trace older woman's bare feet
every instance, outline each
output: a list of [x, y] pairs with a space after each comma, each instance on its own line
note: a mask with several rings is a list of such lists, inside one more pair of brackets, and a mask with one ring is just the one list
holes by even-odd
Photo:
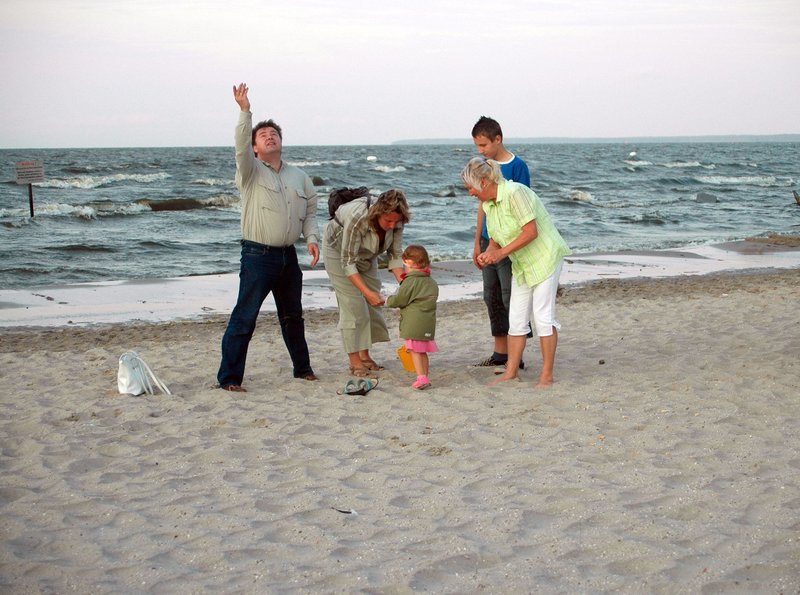
[[546, 389], [550, 388], [553, 384], [554, 380], [552, 376], [541, 376], [539, 380], [538, 384], [536, 384], [534, 388], [539, 389]]

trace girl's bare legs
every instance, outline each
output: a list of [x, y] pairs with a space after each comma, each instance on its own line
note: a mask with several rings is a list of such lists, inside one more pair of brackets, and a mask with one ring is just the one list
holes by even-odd
[[411, 385], [413, 389], [419, 390], [423, 390], [431, 386], [428, 376], [428, 366], [429, 362], [427, 352], [422, 352], [420, 353], [411, 351], [410, 353], [417, 375], [415, 382]]
[[410, 352], [413, 364], [416, 372], [418, 376], [423, 376], [427, 377], [429, 372], [429, 360], [427, 352]]

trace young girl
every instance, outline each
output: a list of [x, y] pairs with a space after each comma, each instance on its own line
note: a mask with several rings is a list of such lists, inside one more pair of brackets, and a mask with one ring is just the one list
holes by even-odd
[[436, 322], [436, 303], [439, 291], [436, 281], [430, 276], [429, 257], [425, 247], [418, 245], [409, 245], [401, 255], [406, 271], [397, 293], [387, 298], [385, 303], [387, 307], [401, 308], [400, 335], [405, 341], [405, 345], [410, 354], [418, 377], [411, 387], [417, 390], [424, 390], [431, 386], [428, 376], [429, 368], [428, 353], [437, 352], [438, 348], [434, 339]]

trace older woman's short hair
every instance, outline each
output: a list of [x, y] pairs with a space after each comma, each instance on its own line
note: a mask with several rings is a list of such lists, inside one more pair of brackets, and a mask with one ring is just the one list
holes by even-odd
[[369, 219], [371, 223], [376, 224], [378, 218], [384, 215], [392, 213], [399, 213], [402, 217], [402, 223], [405, 224], [409, 222], [411, 217], [408, 203], [405, 195], [400, 189], [390, 189], [380, 195], [375, 203], [369, 208]]
[[481, 186], [480, 184], [481, 180], [486, 179], [498, 185], [504, 178], [501, 169], [498, 163], [493, 160], [489, 160], [484, 157], [475, 157], [469, 161], [462, 171], [462, 179], [467, 186], [480, 190]]

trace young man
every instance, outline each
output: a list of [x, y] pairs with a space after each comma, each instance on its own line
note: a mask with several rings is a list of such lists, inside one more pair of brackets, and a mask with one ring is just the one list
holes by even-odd
[[[512, 266], [509, 258], [505, 258], [494, 264], [480, 264], [477, 257], [487, 249], [490, 240], [486, 225], [484, 212], [479, 203], [477, 211], [477, 223], [473, 254], [473, 263], [482, 271], [483, 283], [483, 297], [487, 307], [491, 331], [494, 338], [494, 353], [476, 365], [481, 366], [505, 366], [508, 359], [509, 308], [512, 283]], [[474, 125], [472, 131], [473, 140], [478, 151], [484, 157], [498, 162], [505, 179], [521, 183], [530, 187], [530, 173], [526, 163], [504, 147], [502, 129], [497, 121], [483, 115]], [[522, 361], [519, 367], [524, 368]]]
[[305, 172], [282, 161], [282, 131], [272, 120], [258, 123], [253, 129], [247, 86], [243, 83], [233, 88], [234, 97], [241, 110], [235, 134], [236, 165], [236, 181], [241, 197], [241, 217], [242, 241], [240, 280], [238, 298], [222, 340], [222, 358], [217, 377], [221, 389], [236, 392], [246, 392], [242, 385], [248, 348], [263, 301], [269, 293], [273, 293], [283, 338], [292, 360], [294, 377], [312, 381], [317, 379], [313, 371], [304, 334], [304, 323], [301, 300], [302, 275], [294, 245], [303, 234], [311, 257], [311, 267], [315, 266], [320, 256], [316, 218], [317, 198], [312, 181]]

